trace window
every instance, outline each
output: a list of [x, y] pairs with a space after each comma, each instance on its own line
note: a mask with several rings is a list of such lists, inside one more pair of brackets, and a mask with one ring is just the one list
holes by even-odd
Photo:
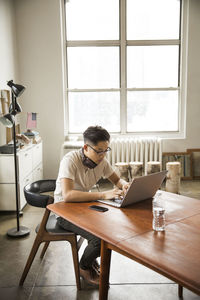
[[180, 76], [181, 68], [180, 64], [181, 44], [180, 32], [181, 6], [181, 0], [75, 0], [65, 1], [66, 31], [66, 65], [67, 75], [66, 120], [67, 134], [80, 133], [89, 125], [100, 125], [106, 128], [109, 132], [121, 134], [158, 133], [175, 133], [180, 132], [181, 88]]

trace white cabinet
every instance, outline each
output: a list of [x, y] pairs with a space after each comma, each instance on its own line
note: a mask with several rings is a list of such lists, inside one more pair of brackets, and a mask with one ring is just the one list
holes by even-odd
[[[20, 211], [25, 206], [26, 202], [23, 190], [26, 185], [32, 182], [43, 179], [43, 172], [42, 149], [42, 142], [38, 144], [32, 144], [25, 147], [17, 152], [18, 168], [18, 179], [19, 201], [19, 205]], [[11, 211], [16, 210], [15, 183], [14, 160], [14, 156], [11, 154], [0, 154], [0, 211]]]

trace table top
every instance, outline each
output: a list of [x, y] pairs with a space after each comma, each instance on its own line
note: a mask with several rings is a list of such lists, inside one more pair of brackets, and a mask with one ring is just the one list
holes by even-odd
[[53, 212], [80, 227], [97, 236], [114, 247], [128, 256], [173, 280], [181, 283], [200, 295], [200, 200], [187, 197], [162, 191], [163, 197], [165, 201], [166, 215], [166, 228], [165, 232], [154, 232], [152, 229], [152, 199], [146, 200], [127, 207], [120, 209], [96, 202], [96, 205], [107, 207], [109, 211], [103, 212], [99, 212], [88, 208], [95, 202], [74, 203], [67, 203], [61, 202], [49, 205], [47, 208]]
[[161, 233], [152, 231], [146, 232], [133, 238], [128, 239], [119, 243], [117, 247], [122, 250], [131, 255], [133, 259], [162, 274], [175, 281], [180, 282], [185, 286], [197, 293], [200, 294], [200, 214], [198, 214], [177, 222], [169, 224], [166, 228], [165, 232]]

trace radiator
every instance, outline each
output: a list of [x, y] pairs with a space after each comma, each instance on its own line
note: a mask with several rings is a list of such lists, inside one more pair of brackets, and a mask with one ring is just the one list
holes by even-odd
[[120, 162], [125, 162], [127, 163], [133, 161], [138, 161], [143, 162], [143, 166], [146, 175], [147, 163], [149, 161], [159, 161], [162, 167], [162, 140], [158, 138], [148, 138], [142, 139], [130, 138], [126, 139], [126, 138], [122, 139], [120, 138], [118, 139], [113, 139], [110, 144], [112, 151], [107, 154], [107, 158], [113, 167], [115, 166], [115, 163]]
[[[162, 164], [162, 140], [159, 138], [131, 138], [118, 138], [116, 139], [112, 139], [110, 143], [111, 151], [107, 153], [107, 158], [111, 165], [115, 168], [115, 163], [120, 162], [124, 162], [139, 161], [143, 162], [143, 166], [146, 175], [147, 163], [149, 161], [158, 161]], [[64, 144], [62, 150], [61, 157], [68, 152], [77, 149], [81, 148], [83, 145], [83, 141], [77, 141], [73, 142], [69, 141]]]

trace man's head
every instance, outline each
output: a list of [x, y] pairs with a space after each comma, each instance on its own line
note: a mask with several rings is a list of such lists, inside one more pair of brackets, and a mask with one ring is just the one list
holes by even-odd
[[98, 142], [106, 141], [109, 142], [110, 140], [110, 134], [107, 132], [108, 131], [100, 126], [91, 126], [87, 128], [83, 134], [84, 142], [85, 144], [89, 143], [93, 145], [94, 146], [98, 144]]
[[103, 159], [106, 153], [106, 152], [110, 150], [109, 146], [110, 136], [106, 129], [105, 129], [100, 126], [91, 126], [87, 128], [83, 134], [84, 142], [84, 154], [97, 164], [99, 164]]

